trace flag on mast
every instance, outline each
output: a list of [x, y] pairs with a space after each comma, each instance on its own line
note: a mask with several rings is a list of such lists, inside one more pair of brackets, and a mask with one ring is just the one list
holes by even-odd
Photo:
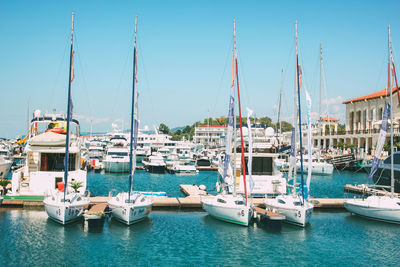
[[388, 102], [386, 100], [385, 105], [385, 107], [382, 120], [382, 123], [379, 135], [373, 162], [372, 164], [371, 171], [368, 178], [371, 182], [372, 180], [374, 175], [378, 168], [381, 154], [385, 142], [387, 131], [388, 123], [388, 119], [390, 112], [390, 106]]
[[71, 63], [71, 83], [72, 83], [75, 77], [74, 72], [74, 56], [75, 52], [76, 51], [72, 50]]
[[248, 133], [248, 151], [249, 155], [248, 158], [248, 170], [249, 192], [251, 193], [254, 187], [254, 182], [252, 178], [252, 140], [251, 121], [251, 117], [253, 114], [253, 110], [252, 110], [247, 107], [247, 115]]

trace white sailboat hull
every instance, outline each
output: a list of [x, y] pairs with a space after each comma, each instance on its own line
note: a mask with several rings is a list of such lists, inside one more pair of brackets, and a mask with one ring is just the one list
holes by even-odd
[[250, 205], [232, 205], [229, 203], [225, 203], [225, 204], [217, 202], [217, 198], [208, 198], [206, 199], [202, 199], [201, 201], [203, 209], [211, 216], [217, 219], [228, 222], [245, 226], [249, 226], [248, 225], [253, 215], [253, 207]]
[[266, 207], [272, 211], [285, 215], [286, 218], [285, 221], [292, 224], [304, 227], [308, 224], [311, 217], [312, 216], [313, 206], [310, 202], [305, 201], [303, 206], [301, 205], [293, 205], [293, 202], [300, 203], [300, 198], [297, 196], [286, 195], [280, 196], [274, 199], [265, 199], [264, 203], [265, 203]]
[[348, 200], [344, 202], [344, 206], [348, 211], [352, 213], [375, 220], [383, 221], [393, 223], [400, 224], [400, 198], [392, 198], [385, 196], [371, 196], [365, 199], [354, 199]]
[[140, 221], [148, 217], [148, 215], [151, 211], [152, 207], [152, 201], [149, 197], [139, 194], [132, 194], [130, 199], [135, 201], [133, 202], [126, 203], [128, 195], [127, 193], [121, 193], [114, 197], [111, 198], [108, 203], [112, 211], [112, 216], [117, 220], [127, 225], [131, 225], [132, 224]]
[[64, 193], [59, 192], [60, 196], [58, 197], [49, 196], [44, 199], [44, 204], [47, 215], [48, 214], [49, 218], [55, 221], [64, 225], [72, 222], [78, 219], [82, 216], [84, 209], [90, 202], [88, 198], [83, 198], [80, 200], [72, 203], [68, 202], [63, 202], [62, 200], [63, 196], [60, 195]]

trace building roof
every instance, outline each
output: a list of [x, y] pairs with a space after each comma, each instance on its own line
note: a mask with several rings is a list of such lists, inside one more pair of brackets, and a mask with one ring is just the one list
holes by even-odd
[[[390, 95], [390, 91], [386, 92], [388, 90], [384, 89], [383, 90], [367, 95], [349, 100], [343, 102], [343, 104], [354, 103], [354, 102], [365, 101], [377, 98], [389, 96]], [[400, 89], [400, 87], [396, 87], [391, 90], [393, 90], [392, 93], [394, 93]]]
[[336, 122], [340, 120], [338, 119], [333, 118], [331, 117], [323, 117], [325, 118], [321, 118], [320, 121], [327, 121]]
[[226, 126], [222, 125], [204, 125], [202, 126], [197, 126], [195, 127], [204, 128], [226, 128]]

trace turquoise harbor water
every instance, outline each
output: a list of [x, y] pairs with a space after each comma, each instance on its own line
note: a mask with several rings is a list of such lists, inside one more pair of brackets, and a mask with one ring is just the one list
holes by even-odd
[[[146, 220], [128, 227], [112, 219], [106, 219], [103, 226], [92, 229], [83, 220], [63, 227], [49, 219], [44, 211], [0, 208], [0, 266], [106, 266], [261, 266], [266, 264], [276, 266], [316, 266], [320, 265], [339, 266], [361, 265], [365, 266], [398, 265], [400, 254], [399, 244], [400, 226], [366, 220], [349, 214], [343, 210], [326, 212], [314, 211], [310, 224], [305, 229], [285, 224], [280, 229], [273, 229], [267, 226], [254, 224], [244, 227], [218, 221], [200, 211], [172, 211], [168, 212], [154, 211]], [[190, 176], [164, 175], [152, 175], [140, 170], [135, 175], [136, 188], [140, 190], [165, 191], [171, 196], [180, 196], [178, 184], [205, 184], [210, 190], [215, 188], [216, 172], [201, 172], [197, 175]], [[311, 195], [315, 197], [343, 197], [343, 185], [349, 183], [365, 183], [368, 175], [361, 173], [341, 172], [330, 176], [313, 176]], [[127, 189], [127, 175], [103, 174], [88, 173], [88, 185], [91, 192], [96, 195], [107, 195], [112, 188], [119, 190]]]
[[[179, 197], [185, 196], [179, 190], [179, 184], [202, 184], [206, 185], [207, 189], [210, 193], [215, 194], [215, 186], [217, 179], [217, 172], [213, 171], [203, 171], [195, 175], [156, 174], [150, 174], [145, 171], [140, 170], [135, 172], [133, 183], [135, 190], [146, 191], [162, 191], [166, 192], [168, 196]], [[367, 183], [367, 174], [361, 171], [356, 173], [344, 171], [341, 172], [335, 171], [332, 176], [326, 176], [312, 175], [310, 194], [311, 196], [321, 198], [325, 197], [336, 198], [341, 198], [344, 196], [343, 189], [344, 184]], [[107, 196], [110, 190], [123, 191], [127, 191], [128, 187], [128, 174], [100, 173], [88, 172], [88, 179], [87, 177], [88, 189], [92, 195], [101, 196]], [[300, 175], [298, 175], [298, 181], [300, 181]]]
[[350, 215], [346, 212], [330, 213], [315, 212], [308, 227], [304, 229], [284, 224], [280, 231], [254, 225], [247, 228], [214, 220], [203, 212], [153, 212], [148, 219], [128, 227], [114, 220], [106, 221], [99, 231], [89, 232], [83, 221], [66, 226], [62, 226], [48, 219], [45, 211], [23, 210], [4, 210], [0, 210], [0, 266], [176, 266], [265, 266], [266, 264], [276, 266], [350, 266], [354, 265], [369, 266], [398, 266], [400, 252], [399, 245], [400, 226], [369, 221]]

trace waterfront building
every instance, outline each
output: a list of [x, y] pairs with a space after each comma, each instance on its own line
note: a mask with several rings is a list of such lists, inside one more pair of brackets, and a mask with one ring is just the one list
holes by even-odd
[[223, 145], [224, 143], [224, 138], [226, 134], [226, 129], [227, 127], [223, 125], [208, 125], [210, 126], [204, 125], [206, 126], [196, 126], [193, 138], [193, 142], [196, 144], [200, 144], [206, 147], [219, 147]]
[[[384, 89], [377, 92], [348, 100], [342, 103], [346, 105], [345, 130], [338, 129], [338, 120], [331, 118], [324, 118], [319, 122], [322, 126], [319, 131], [315, 132], [313, 137], [315, 146], [319, 145], [324, 148], [335, 146], [339, 143], [352, 144], [360, 152], [365, 152], [370, 155], [373, 153], [378, 139], [382, 119], [383, 111], [386, 99], [390, 102], [390, 91]], [[395, 143], [400, 140], [400, 130], [399, 126], [400, 118], [400, 96], [399, 94], [400, 86], [393, 89], [392, 99], [393, 103], [393, 117], [394, 121], [393, 126]], [[325, 131], [327, 124], [329, 131]], [[390, 138], [388, 134], [387, 143]], [[390, 131], [390, 120], [389, 127], [388, 131]]]

